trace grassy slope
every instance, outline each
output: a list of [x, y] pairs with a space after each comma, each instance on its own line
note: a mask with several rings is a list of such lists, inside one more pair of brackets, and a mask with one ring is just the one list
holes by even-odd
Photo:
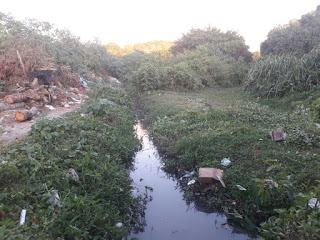
[[[134, 137], [133, 130], [134, 118], [130, 110], [124, 90], [102, 87], [93, 94], [90, 102], [79, 112], [68, 114], [64, 119], [42, 120], [37, 123], [24, 141], [0, 150], [0, 160], [5, 162], [0, 165], [0, 239], [87, 239], [91, 238], [100, 239], [122, 239], [134, 224], [139, 224], [137, 210], [140, 201], [131, 196], [130, 177], [125, 167], [131, 160], [134, 152], [138, 145], [138, 140]], [[79, 182], [74, 182], [66, 179], [65, 174], [72, 165], [79, 176]], [[18, 225], [20, 212], [23, 208], [27, 210], [26, 222], [23, 227]], [[62, 205], [53, 205], [51, 199], [54, 190], [58, 190]], [[117, 222], [121, 222], [125, 225], [120, 228], [115, 227]], [[32, 221], [37, 221], [37, 226], [32, 227]], [[81, 112], [86, 114], [81, 117]]]
[[[151, 123], [151, 131], [155, 142], [162, 152], [176, 161], [168, 161], [166, 167], [168, 171], [188, 170], [196, 170], [200, 167], [213, 167], [223, 169], [227, 189], [219, 187], [212, 191], [200, 196], [194, 196], [194, 192], [200, 191], [200, 184], [195, 184], [188, 188], [187, 196], [191, 199], [196, 199], [212, 206], [223, 207], [225, 211], [234, 214], [234, 220], [249, 229], [254, 229], [253, 223], [258, 224], [274, 214], [274, 209], [288, 207], [292, 202], [292, 197], [300, 191], [305, 191], [314, 185], [319, 178], [320, 142], [320, 132], [308, 116], [301, 114], [270, 107], [266, 103], [260, 104], [251, 101], [242, 93], [241, 89], [235, 88], [231, 89], [215, 89], [205, 90], [198, 93], [157, 92], [146, 95], [143, 100], [148, 119]], [[273, 130], [283, 130], [289, 134], [289, 138], [283, 142], [272, 142], [269, 133]], [[222, 167], [220, 161], [225, 157], [229, 157], [232, 163], [227, 167]], [[294, 175], [294, 181], [289, 181], [287, 176]], [[244, 187], [247, 191], [240, 191], [237, 185]]]

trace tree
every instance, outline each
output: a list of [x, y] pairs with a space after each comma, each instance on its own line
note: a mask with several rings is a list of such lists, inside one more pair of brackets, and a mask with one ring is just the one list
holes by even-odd
[[187, 50], [194, 50], [199, 46], [205, 44], [210, 44], [214, 45], [218, 49], [219, 49], [225, 54], [227, 54], [233, 57], [237, 60], [240, 57], [242, 57], [248, 62], [252, 60], [252, 54], [248, 51], [249, 47], [245, 43], [244, 38], [234, 31], [230, 31], [224, 32], [216, 28], [212, 27], [208, 27], [204, 29], [193, 28], [187, 33], [182, 35], [182, 37], [176, 41], [175, 40], [175, 45], [170, 48], [171, 52], [176, 55], [176, 54], [181, 53]]
[[320, 6], [318, 6], [317, 10], [304, 15], [298, 20], [292, 21], [288, 24], [283, 26], [279, 26], [271, 30], [268, 34], [267, 38], [260, 46], [261, 54], [262, 56], [270, 54], [274, 54], [278, 55], [285, 54], [291, 54], [297, 57], [301, 57], [305, 54], [309, 53], [315, 46], [319, 45], [320, 41]]

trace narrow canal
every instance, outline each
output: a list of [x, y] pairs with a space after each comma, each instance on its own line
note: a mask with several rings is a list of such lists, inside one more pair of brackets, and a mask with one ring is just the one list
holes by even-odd
[[216, 239], [214, 240], [235, 239], [237, 240], [248, 239], [247, 235], [239, 233], [235, 230], [222, 228], [221, 225], [226, 223], [226, 219], [225, 215], [214, 213], [208, 213], [197, 210], [194, 203], [187, 205], [177, 179], [170, 178], [162, 169], [162, 162], [157, 149], [149, 138], [148, 130], [144, 129], [140, 121], [136, 126], [137, 135], [142, 141], [142, 149], [136, 153], [134, 167], [131, 173], [131, 177], [134, 182], [134, 186], [138, 192], [143, 193], [146, 191], [145, 186], [149, 186], [154, 190], [150, 193], [153, 200], [148, 203], [145, 215], [147, 225], [144, 232], [130, 235], [128, 239], [151, 240], [209, 240]]

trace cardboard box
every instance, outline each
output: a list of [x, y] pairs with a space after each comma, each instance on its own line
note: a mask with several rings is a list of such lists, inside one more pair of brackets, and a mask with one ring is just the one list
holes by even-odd
[[199, 175], [198, 180], [202, 186], [206, 186], [208, 184], [216, 183], [220, 182], [224, 188], [225, 186], [225, 185], [222, 179], [223, 171], [224, 170], [213, 168], [199, 168]]

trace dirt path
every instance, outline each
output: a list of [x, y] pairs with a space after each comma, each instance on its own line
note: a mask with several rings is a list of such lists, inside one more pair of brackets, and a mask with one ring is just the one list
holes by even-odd
[[[16, 110], [11, 110], [13, 111], [6, 111], [6, 113], [0, 115], [0, 146], [3, 146], [20, 140], [31, 130], [31, 126], [40, 119], [40, 116], [36, 117], [30, 121], [22, 122], [18, 122], [15, 118], [15, 114]], [[74, 105], [69, 108], [62, 107], [58, 107], [57, 106], [55, 110], [47, 110], [43, 111], [43, 113], [47, 113], [46, 118], [50, 119], [60, 117], [64, 114], [75, 110], [81, 107], [81, 104], [76, 104], [78, 105]]]

